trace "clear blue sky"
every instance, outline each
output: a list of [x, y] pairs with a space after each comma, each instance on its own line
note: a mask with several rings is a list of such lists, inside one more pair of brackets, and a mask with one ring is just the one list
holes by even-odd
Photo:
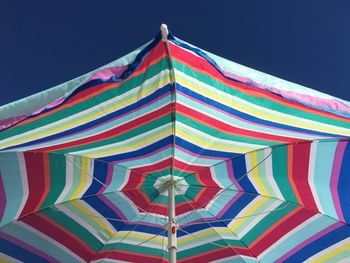
[[239, 63], [306, 86], [349, 100], [350, 96], [348, 80], [350, 76], [350, 1], [336, 0], [263, 0], [171, 1], [122, 1], [110, 0], [32, 1], [2, 0], [0, 7], [0, 76], [1, 80], [0, 95], [0, 106], [49, 88], [87, 72], [118, 58], [148, 41], [157, 33], [162, 22], [167, 23], [171, 31], [178, 37], [202, 48]]

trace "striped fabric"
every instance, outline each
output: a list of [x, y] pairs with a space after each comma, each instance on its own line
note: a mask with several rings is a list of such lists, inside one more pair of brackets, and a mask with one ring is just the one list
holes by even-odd
[[[294, 96], [296, 88], [291, 84], [292, 93], [278, 92], [279, 87], [267, 87], [265, 83], [248, 82], [244, 75], [240, 76], [236, 64], [223, 63], [220, 59], [169, 35], [169, 51], [159, 35], [130, 59], [131, 63], [102, 69], [87, 76], [69, 92], [47, 101], [47, 106], [24, 115], [4, 118], [0, 138], [0, 261], [8, 262], [168, 262], [167, 240], [168, 204], [167, 183], [172, 173], [176, 181], [175, 194], [177, 224], [177, 258], [178, 262], [346, 262], [350, 261], [350, 145], [350, 121], [346, 105], [322, 95], [307, 95], [307, 90], [298, 89], [299, 96]], [[344, 105], [338, 112], [336, 105]]]

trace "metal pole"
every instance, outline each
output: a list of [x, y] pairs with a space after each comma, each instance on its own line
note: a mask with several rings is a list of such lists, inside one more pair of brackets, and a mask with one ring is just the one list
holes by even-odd
[[175, 185], [173, 180], [171, 180], [170, 182], [169, 180], [168, 191], [168, 241], [169, 261], [169, 263], [176, 263], [177, 238], [176, 233], [177, 228], [175, 214], [175, 193], [174, 189]]

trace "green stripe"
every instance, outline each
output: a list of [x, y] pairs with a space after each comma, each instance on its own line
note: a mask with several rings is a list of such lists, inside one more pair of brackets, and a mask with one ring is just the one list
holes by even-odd
[[49, 153], [50, 173], [50, 189], [48, 194], [45, 200], [41, 206], [41, 208], [49, 206], [55, 203], [55, 202], [60, 195], [64, 188], [66, 183], [66, 159], [64, 155]]
[[[276, 144], [276, 142], [267, 140], [268, 139], [257, 139], [248, 137], [244, 137], [244, 135], [234, 135], [226, 133], [203, 124], [187, 117], [181, 114], [177, 114], [176, 116], [176, 120], [186, 125], [196, 129], [204, 133], [220, 139], [228, 140], [236, 142], [248, 143], [249, 144], [256, 145], [256, 144], [260, 145], [269, 146], [275, 144]], [[177, 129], [181, 129], [179, 126]], [[245, 146], [248, 147], [250, 146]]]
[[273, 149], [272, 154], [273, 176], [277, 185], [285, 200], [295, 203], [299, 203], [290, 184], [288, 176], [288, 147], [286, 146], [281, 146]]
[[86, 229], [80, 224], [69, 217], [62, 212], [54, 210], [55, 209], [45, 209], [40, 212], [41, 213], [47, 216], [53, 221], [57, 223], [62, 226], [65, 230], [65, 231], [74, 235], [94, 250], [97, 251], [102, 245], [102, 243], [97, 239]]
[[243, 237], [242, 236], [242, 241], [248, 246], [257, 239], [266, 231], [270, 228], [285, 216], [297, 207], [294, 204], [286, 205], [286, 203], [283, 203], [274, 210], [276, 211], [271, 212], [265, 217], [261, 220]]

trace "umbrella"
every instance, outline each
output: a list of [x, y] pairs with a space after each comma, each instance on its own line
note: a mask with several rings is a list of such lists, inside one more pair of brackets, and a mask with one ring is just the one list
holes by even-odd
[[350, 148], [348, 139], [350, 134], [350, 103], [342, 100], [254, 70], [224, 59], [176, 38], [162, 24], [161, 31], [153, 40], [126, 56], [78, 78], [35, 95], [1, 107], [0, 158], [0, 259], [5, 262], [224, 262], [290, 262], [313, 261], [348, 262], [350, 258], [350, 195]]

